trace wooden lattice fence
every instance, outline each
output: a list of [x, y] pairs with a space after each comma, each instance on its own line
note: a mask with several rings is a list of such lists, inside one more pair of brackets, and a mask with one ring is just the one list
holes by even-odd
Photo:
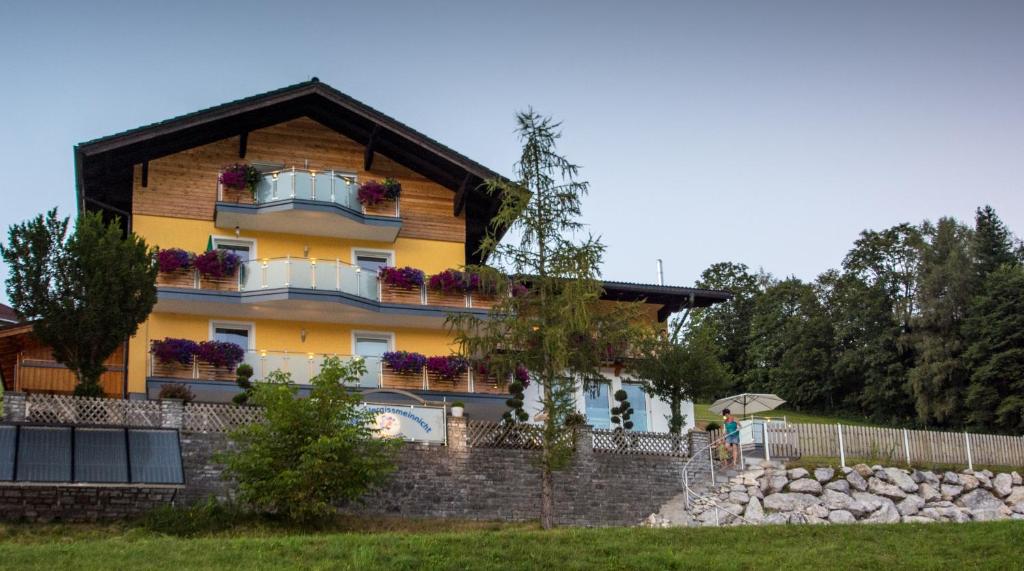
[[670, 456], [685, 457], [689, 455], [688, 438], [684, 435], [676, 435], [667, 433], [639, 432], [596, 429], [593, 432], [594, 451], [602, 453], [632, 455]]
[[197, 432], [212, 433], [229, 432], [239, 426], [263, 421], [264, 417], [263, 410], [259, 407], [218, 404], [207, 404], [198, 403], [185, 405], [182, 423], [182, 430], [188, 432]]
[[468, 421], [467, 426], [467, 442], [470, 447], [509, 449], [541, 449], [543, 440], [541, 427], [533, 425], [518, 423], [514, 424], [483, 421]]
[[75, 424], [156, 427], [161, 426], [161, 407], [158, 401], [93, 398], [42, 394], [28, 394], [26, 400], [25, 413], [27, 422], [54, 424]]

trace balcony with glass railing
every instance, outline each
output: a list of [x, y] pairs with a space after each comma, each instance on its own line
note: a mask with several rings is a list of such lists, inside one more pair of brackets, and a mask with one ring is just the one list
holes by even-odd
[[[379, 388], [381, 384], [381, 359], [377, 357], [356, 357], [348, 355], [278, 351], [268, 351], [248, 350], [242, 362], [252, 367], [254, 373], [251, 381], [264, 381], [274, 370], [288, 373], [291, 381], [299, 385], [309, 385], [311, 381], [320, 371], [327, 357], [336, 357], [346, 362], [356, 358], [364, 360], [366, 371], [354, 386], [362, 388]], [[153, 378], [198, 381], [234, 382], [236, 375], [233, 368], [229, 369], [215, 367], [195, 357], [190, 364], [160, 362], [152, 352], [149, 356], [149, 377]]]
[[498, 303], [500, 295], [476, 293], [439, 293], [420, 287], [408, 290], [382, 284], [375, 272], [339, 260], [286, 257], [248, 261], [243, 263], [234, 275], [218, 278], [205, 278], [192, 270], [184, 272], [162, 273], [158, 275], [157, 285], [162, 288], [185, 289], [226, 292], [251, 292], [289, 290], [299, 290], [338, 293], [388, 305], [404, 305], [427, 306], [445, 310], [462, 308], [486, 310]]
[[[342, 171], [291, 168], [263, 173], [254, 191], [230, 189], [217, 184], [217, 227], [339, 237], [360, 238], [378, 241], [393, 241], [401, 227], [400, 198], [385, 200], [375, 205], [363, 205], [358, 198], [358, 182], [355, 174]], [[324, 214], [336, 216], [327, 221]]]

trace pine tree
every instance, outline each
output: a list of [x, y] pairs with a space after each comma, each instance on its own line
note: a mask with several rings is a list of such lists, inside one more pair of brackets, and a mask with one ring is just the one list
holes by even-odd
[[[499, 198], [499, 208], [480, 249], [494, 268], [480, 267], [471, 269], [497, 280], [496, 270], [509, 274], [525, 292], [508, 297], [490, 311], [486, 319], [466, 314], [451, 315], [447, 320], [463, 353], [475, 359], [487, 359], [489, 368], [500, 378], [509, 378], [518, 366], [528, 369], [531, 383], [538, 387], [541, 409], [532, 417], [541, 424], [541, 524], [546, 529], [553, 527], [554, 472], [568, 465], [573, 449], [572, 426], [567, 426], [566, 418], [575, 413], [576, 386], [603, 381], [599, 367], [607, 358], [629, 346], [639, 314], [633, 304], [617, 304], [605, 310], [599, 309], [602, 287], [598, 273], [605, 246], [594, 236], [582, 236], [581, 199], [588, 191], [588, 183], [577, 180], [578, 167], [556, 152], [559, 125], [531, 110], [517, 115], [519, 135], [524, 144], [515, 182], [494, 179], [486, 182], [486, 191]], [[496, 230], [506, 228], [518, 241], [498, 243]]]
[[962, 327], [974, 289], [975, 277], [970, 251], [971, 230], [951, 218], [943, 218], [933, 227], [927, 224], [925, 231], [931, 240], [925, 248], [919, 280], [920, 315], [914, 319], [913, 342], [918, 356], [916, 364], [909, 373], [909, 380], [919, 421], [924, 424], [936, 423], [951, 426], [960, 425], [964, 419], [964, 395], [970, 375], [963, 358], [965, 348]]
[[976, 210], [974, 235], [971, 243], [975, 272], [979, 280], [983, 280], [988, 274], [1005, 264], [1014, 264], [1017, 260], [1013, 247], [1012, 237], [1010, 232], [991, 206], [987, 205]]

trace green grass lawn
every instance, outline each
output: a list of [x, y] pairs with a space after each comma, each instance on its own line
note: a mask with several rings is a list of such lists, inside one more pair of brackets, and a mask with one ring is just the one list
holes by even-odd
[[[809, 424], [831, 424], [840, 423], [855, 426], [878, 426], [878, 423], [871, 423], [867, 419], [854, 417], [816, 414], [789, 410], [782, 408], [775, 410], [756, 414], [760, 417], [786, 418], [787, 422]], [[722, 420], [721, 415], [717, 415], [709, 411], [710, 403], [694, 403], [694, 413], [697, 421], [714, 421], [720, 424]]]
[[190, 538], [163, 536], [142, 530], [88, 529], [80, 532], [70, 525], [42, 531], [15, 526], [0, 530], [0, 567], [7, 569], [181, 569], [204, 568], [244, 569], [289, 568], [374, 569], [470, 569], [507, 571], [533, 569], [597, 570], [602, 569], [887, 569], [1020, 568], [1019, 541], [1024, 535], [1024, 522], [961, 524], [739, 527], [715, 529], [643, 529], [637, 528], [567, 529], [545, 532], [521, 527], [443, 531], [404, 531], [357, 533], [294, 534], [255, 531]]

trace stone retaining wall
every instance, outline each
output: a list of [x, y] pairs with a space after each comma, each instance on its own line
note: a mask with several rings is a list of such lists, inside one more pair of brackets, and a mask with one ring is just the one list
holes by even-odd
[[4, 484], [0, 489], [0, 518], [10, 521], [24, 521], [43, 522], [54, 521], [77, 522], [124, 519], [139, 515], [159, 506], [171, 504], [178, 490], [173, 487], [123, 486], [36, 485], [32, 484]]

